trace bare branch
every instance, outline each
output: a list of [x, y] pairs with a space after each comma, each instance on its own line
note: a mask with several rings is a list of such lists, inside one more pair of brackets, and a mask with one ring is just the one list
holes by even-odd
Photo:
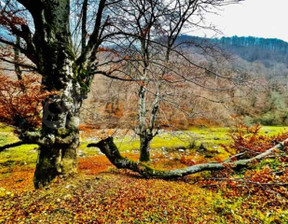
[[86, 25], [87, 21], [87, 12], [88, 4], [88, 0], [84, 0], [83, 2], [82, 11], [82, 27], [81, 25], [82, 35], [81, 33], [82, 37], [81, 41], [82, 49], [82, 53], [83, 53], [86, 47], [86, 43], [87, 31]]
[[31, 65], [26, 64], [14, 61], [11, 61], [5, 58], [1, 57], [0, 60], [1, 60], [10, 64], [16, 65], [19, 66], [30, 69], [36, 71], [37, 71], [37, 68]]

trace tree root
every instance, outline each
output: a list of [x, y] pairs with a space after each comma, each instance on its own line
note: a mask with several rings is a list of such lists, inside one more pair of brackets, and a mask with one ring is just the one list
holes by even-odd
[[251, 163], [260, 161], [270, 154], [279, 152], [284, 149], [284, 147], [288, 145], [288, 139], [280, 143], [260, 154], [254, 157], [248, 159], [238, 160], [231, 163], [230, 160], [226, 160], [230, 162], [217, 163], [219, 162], [214, 162], [199, 164], [180, 169], [168, 170], [164, 171], [154, 169], [143, 163], [131, 160], [127, 158], [122, 157], [117, 147], [114, 143], [112, 137], [107, 138], [95, 144], [93, 143], [88, 145], [87, 147], [98, 147], [107, 157], [113, 165], [120, 169], [129, 169], [147, 178], [171, 179], [173, 178], [182, 177], [204, 171], [211, 170], [221, 170], [227, 167], [234, 169], [238, 169], [244, 167], [248, 167]]

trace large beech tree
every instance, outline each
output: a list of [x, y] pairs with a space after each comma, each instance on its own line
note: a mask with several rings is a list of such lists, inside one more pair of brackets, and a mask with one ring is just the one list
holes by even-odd
[[[15, 63], [23, 69], [34, 70], [42, 76], [42, 83], [47, 91], [56, 93], [47, 96], [43, 103], [42, 124], [40, 130], [33, 127], [18, 128], [19, 137], [22, 143], [39, 145], [39, 152], [34, 179], [34, 183], [36, 188], [46, 185], [58, 175], [68, 176], [77, 172], [77, 161], [76, 150], [79, 144], [79, 112], [82, 102], [86, 98], [90, 88], [90, 84], [95, 74], [100, 74], [119, 79], [127, 79], [131, 80], [131, 76], [121, 73], [116, 65], [119, 56], [116, 52], [120, 45], [128, 46], [127, 37], [138, 37], [143, 40], [147, 37], [143, 36], [143, 31], [147, 31], [153, 27], [144, 28], [138, 24], [140, 20], [135, 16], [135, 27], [142, 27], [144, 30], [129, 29], [128, 23], [131, 27], [131, 16], [126, 17], [130, 19], [125, 22], [125, 11], [119, 12], [128, 8], [130, 4], [137, 7], [137, 5], [151, 3], [150, 0], [133, 1], [103, 0], [70, 0], [7, 0], [1, 2], [1, 12], [0, 16], [1, 32], [0, 42], [18, 49], [27, 60], [12, 61], [3, 56], [2, 60], [8, 63]], [[203, 14], [215, 6], [238, 1], [208, 0], [169, 0], [167, 1], [156, 1], [154, 10], [167, 10], [171, 17], [177, 16], [170, 7], [188, 5], [200, 20]], [[163, 17], [155, 18], [160, 20], [170, 16], [168, 14]], [[152, 38], [155, 45], [159, 38]], [[157, 21], [156, 25], [161, 27], [161, 21]], [[194, 25], [191, 21], [188, 25]]]
[[[104, 16], [104, 10], [107, 5], [107, 1], [103, 0], [98, 2], [96, 17], [93, 28], [88, 41], [86, 39], [88, 35], [84, 35], [88, 29], [85, 23], [87, 20], [87, 1], [80, 3], [74, 2], [73, 8], [82, 6], [82, 19], [83, 23], [81, 28], [83, 35], [81, 40], [82, 44], [81, 52], [77, 54], [76, 48], [77, 44], [72, 42], [71, 23], [71, 13], [72, 3], [68, 0], [54, 0], [48, 1], [36, 0], [21, 0], [16, 2], [8, 1], [1, 12], [2, 22], [12, 34], [16, 35], [21, 38], [21, 43], [17, 44], [12, 38], [1, 37], [1, 41], [6, 44], [11, 45], [18, 49], [33, 62], [36, 71], [42, 75], [42, 83], [48, 91], [57, 91], [57, 94], [47, 97], [43, 103], [43, 113], [42, 126], [41, 130], [19, 130], [19, 137], [23, 143], [34, 143], [40, 146], [34, 179], [34, 183], [36, 188], [46, 185], [59, 174], [66, 176], [73, 174], [77, 172], [77, 162], [76, 149], [79, 144], [79, 133], [78, 129], [79, 121], [79, 111], [83, 100], [87, 95], [97, 62], [96, 57], [97, 50], [103, 41], [108, 32], [104, 32], [107, 25], [108, 16]], [[22, 8], [33, 21], [29, 22], [21, 18], [15, 22], [16, 10], [21, 11]], [[21, 64], [22, 67], [34, 67], [26, 64]]]

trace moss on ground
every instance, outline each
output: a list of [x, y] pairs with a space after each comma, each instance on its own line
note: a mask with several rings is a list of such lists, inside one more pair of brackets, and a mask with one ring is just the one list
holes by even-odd
[[[210, 151], [220, 153], [225, 157], [227, 154], [220, 145], [226, 145], [232, 142], [229, 136], [230, 128], [223, 127], [201, 128], [193, 127], [188, 130], [182, 131], [162, 131], [151, 141], [151, 149], [157, 152], [163, 149], [171, 151], [181, 148], [186, 149], [197, 150], [201, 144]], [[37, 157], [37, 145], [24, 145], [3, 151], [0, 155], [0, 167], [6, 164], [17, 165], [31, 165], [35, 164]], [[130, 152], [138, 153], [139, 147], [139, 141], [138, 137], [128, 135], [115, 138], [115, 142], [121, 152], [131, 153]], [[13, 134], [13, 128], [8, 126], [0, 126], [0, 146], [18, 141], [17, 137]], [[92, 148], [86, 148], [87, 144], [91, 143], [92, 140], [82, 139], [82, 142], [78, 149], [79, 155], [84, 156], [93, 156], [98, 154], [99, 150]], [[276, 135], [286, 130], [285, 127], [265, 126], [261, 128], [261, 133], [271, 136], [272, 135]]]

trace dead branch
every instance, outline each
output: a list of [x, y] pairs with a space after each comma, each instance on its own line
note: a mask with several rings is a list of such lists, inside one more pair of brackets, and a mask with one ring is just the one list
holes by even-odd
[[259, 161], [263, 159], [267, 156], [273, 153], [276, 153], [284, 149], [288, 142], [288, 139], [280, 143], [260, 154], [254, 157], [248, 159], [240, 160], [233, 162], [221, 163], [213, 162], [195, 165], [180, 169], [170, 170], [157, 170], [149, 166], [144, 163], [133, 161], [127, 158], [122, 157], [117, 147], [114, 143], [112, 136], [107, 138], [95, 144], [88, 144], [87, 148], [88, 147], [98, 147], [107, 157], [113, 165], [120, 169], [129, 169], [147, 178], [151, 178], [170, 179], [180, 177], [182, 177], [204, 171], [211, 170], [221, 170], [226, 167], [230, 167], [233, 169], [238, 169], [244, 167], [248, 167], [251, 163]]

